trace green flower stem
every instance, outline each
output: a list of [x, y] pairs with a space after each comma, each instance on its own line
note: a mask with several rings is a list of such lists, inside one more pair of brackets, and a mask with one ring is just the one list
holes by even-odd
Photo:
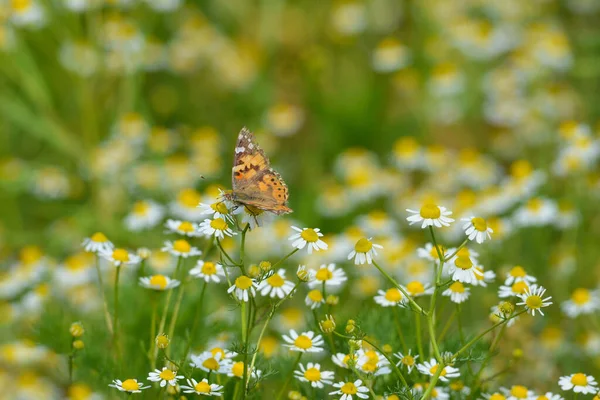
[[453, 321], [456, 316], [456, 309], [450, 316], [446, 322], [446, 323], [443, 328], [442, 331], [438, 337], [437, 341], [440, 342], [441, 342], [449, 330]]
[[505, 330], [507, 325], [506, 324], [501, 327], [500, 332], [496, 336], [492, 342], [489, 349], [488, 353], [482, 363], [475, 377], [475, 381], [476, 383], [475, 387], [478, 388], [482, 383], [481, 376], [487, 364], [491, 359], [492, 355], [495, 350], [497, 345]]
[[100, 266], [100, 260], [98, 254], [95, 254], [95, 267], [97, 272], [98, 280], [99, 287], [102, 298], [104, 311], [105, 320], [108, 332], [113, 337], [113, 330], [112, 319], [109, 311], [104, 288]]
[[68, 364], [69, 370], [69, 383], [72, 384], [73, 382], [73, 369], [75, 353], [75, 349], [73, 348], [73, 344], [76, 338], [72, 337], [71, 340], [71, 351], [69, 355], [69, 360]]
[[192, 325], [192, 328], [188, 340], [182, 361], [182, 363], [186, 361], [189, 354], [190, 348], [191, 350], [192, 343], [196, 335], [196, 332], [199, 324], [200, 318], [202, 312], [204, 297], [208, 283], [205, 281], [202, 288], [199, 302], [196, 308], [196, 311]]
[[[468, 243], [468, 239], [465, 239], [453, 253], [448, 256], [444, 258], [444, 262], [448, 262], [451, 259]], [[439, 250], [438, 251], [439, 253]]]
[[[456, 304], [457, 325], [459, 333], [459, 337], [461, 346], [463, 346], [465, 342], [465, 339], [464, 332], [460, 316], [460, 310], [461, 312], [460, 304]], [[470, 360], [467, 361], [467, 365], [470, 375], [474, 375]]]
[[423, 361], [424, 357], [424, 354], [422, 340], [422, 327], [421, 314], [415, 313], [416, 338], [417, 342], [417, 347], [419, 354], [420, 357]]
[[400, 339], [403, 350], [405, 353], [409, 350], [408, 349], [403, 333], [401, 325], [397, 307], [392, 307], [394, 316], [395, 323], [398, 335]]
[[435, 287], [431, 299], [429, 311], [428, 311], [426, 316], [431, 345], [433, 349], [434, 355], [438, 362], [441, 363], [442, 359], [438, 344], [436, 339], [435, 324], [435, 320], [436, 302], [438, 294], [440, 290], [440, 282], [445, 260], [438, 245], [433, 228], [429, 225], [429, 230], [431, 234], [433, 243], [440, 259], [440, 265], [436, 269]]
[[437, 369], [435, 373], [432, 377], [430, 381], [429, 385], [421, 398], [421, 400], [427, 400], [429, 399], [432, 392], [435, 387], [435, 383], [436, 383], [445, 367], [444, 363], [440, 362]]
[[300, 250], [297, 248], [295, 248], [295, 249], [274, 264], [273, 264], [271, 268], [273, 269], [280, 264], [289, 258], [294, 254]]
[[244, 267], [245, 254], [245, 250], [246, 234], [250, 227], [250, 223], [247, 223], [243, 230], [241, 232], [241, 239], [240, 256], [240, 260], [239, 264]]
[[168, 334], [169, 338], [173, 338], [176, 323], [179, 315], [180, 308], [187, 284], [182, 278], [181, 282], [182, 282], [180, 286], [178, 296], [175, 305], [173, 313], [169, 326]]
[[426, 314], [424, 310], [414, 301], [402, 286], [401, 286], [386, 272], [377, 264], [375, 260], [373, 260], [373, 264], [380, 272], [392, 285], [400, 290], [403, 295], [407, 298], [409, 302], [416, 311], [422, 314]]
[[293, 374], [295, 369], [299, 363], [303, 354], [303, 352], [299, 352], [298, 356], [293, 364], [289, 374], [277, 397], [276, 400], [280, 400], [285, 392], [290, 382], [293, 377]]
[[[153, 354], [155, 343], [156, 333], [157, 311], [157, 304], [156, 293], [151, 293], [150, 301], [151, 301], [152, 314], [151, 321], [150, 334], [149, 349], [148, 356], [152, 362], [151, 354]], [[155, 366], [151, 366], [153, 371], [155, 368]]]
[[113, 318], [114, 316], [113, 325], [113, 342], [115, 347], [118, 353], [118, 328], [119, 306], [119, 286], [120, 274], [122, 265], [117, 267], [115, 276], [114, 291], [114, 311]]
[[[251, 325], [252, 317], [252, 302], [248, 302], [247, 328], [246, 335], [242, 338], [244, 342], [243, 366], [244, 368], [243, 374], [242, 395], [242, 399], [245, 399], [247, 394], [247, 387], [249, 379], [248, 374], [248, 370], [247, 365], [248, 365], [249, 339], [252, 329]], [[242, 317], [243, 319], [243, 312]]]
[[233, 266], [240, 266], [240, 264], [239, 264], [234, 261], [233, 260], [224, 249], [219, 239], [217, 237], [216, 239], [217, 245], [219, 248], [221, 252]]

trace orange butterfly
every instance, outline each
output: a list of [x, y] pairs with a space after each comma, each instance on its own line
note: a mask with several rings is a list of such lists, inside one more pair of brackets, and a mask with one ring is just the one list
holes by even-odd
[[253, 208], [278, 214], [290, 213], [294, 210], [287, 207], [288, 193], [287, 186], [279, 174], [270, 167], [269, 159], [255, 141], [254, 134], [244, 127], [239, 133], [234, 156], [234, 165], [232, 169], [232, 191], [224, 194], [224, 198], [233, 202], [245, 206], [251, 213]]

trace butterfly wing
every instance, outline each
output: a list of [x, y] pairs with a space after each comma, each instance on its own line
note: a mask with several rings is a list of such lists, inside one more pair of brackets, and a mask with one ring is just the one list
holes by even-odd
[[244, 127], [239, 134], [235, 149], [234, 164], [232, 171], [232, 188], [235, 201], [278, 214], [293, 212], [287, 207], [288, 191], [287, 186], [279, 174], [270, 167], [269, 159], [255, 141], [254, 135]]

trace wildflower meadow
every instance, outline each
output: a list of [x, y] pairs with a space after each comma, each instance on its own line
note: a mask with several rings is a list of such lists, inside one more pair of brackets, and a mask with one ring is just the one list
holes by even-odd
[[347, 400], [525, 400], [600, 399], [600, 13], [599, 0], [342, 0], [338, 1], [146, 0], [0, 0], [0, 400], [192, 399]]

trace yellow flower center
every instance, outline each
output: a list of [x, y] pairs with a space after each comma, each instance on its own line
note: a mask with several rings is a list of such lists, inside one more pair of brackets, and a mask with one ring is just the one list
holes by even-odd
[[31, 0], [12, 0], [11, 5], [13, 10], [18, 11], [24, 11], [28, 9], [31, 5]]
[[477, 231], [483, 232], [487, 231], [487, 224], [486, 220], [480, 217], [474, 217], [476, 218], [472, 218], [471, 222], [474, 227]]
[[[439, 366], [439, 365], [436, 364], [430, 368], [430, 372], [433, 376], [436, 373]], [[441, 373], [440, 376], [444, 377], [446, 374], [447, 373], [445, 368], [444, 368]]]
[[320, 324], [323, 331], [332, 331], [334, 328], [335, 330], [335, 325], [334, 321], [327, 319], [323, 321]]
[[516, 385], [511, 388], [511, 395], [517, 398], [527, 398], [528, 396], [528, 391], [526, 387], [520, 385]]
[[91, 236], [91, 240], [98, 243], [103, 243], [108, 241], [108, 239], [104, 234], [100, 232], [96, 232]]
[[362, 370], [368, 373], [372, 373], [376, 371], [377, 369], [377, 363], [372, 361], [367, 361], [369, 362], [364, 363], [362, 367]]
[[325, 281], [330, 280], [333, 276], [332, 272], [327, 268], [322, 268], [318, 270], [316, 274], [316, 279], [320, 281]]
[[204, 262], [202, 266], [202, 273], [206, 275], [212, 275], [216, 274], [217, 271], [216, 264], [212, 262]]
[[153, 275], [150, 279], [150, 285], [158, 287], [162, 289], [166, 287], [168, 282], [166, 277], [162, 275]]
[[543, 204], [543, 201], [539, 198], [532, 198], [534, 199], [530, 199], [527, 203], [527, 208], [532, 211], [536, 212], [540, 210]]
[[518, 160], [513, 163], [510, 168], [512, 176], [517, 179], [521, 179], [526, 177], [531, 174], [533, 169], [531, 165], [528, 161], [524, 160]]
[[314, 229], [306, 228], [308, 229], [304, 229], [301, 233], [301, 236], [305, 241], [310, 242], [316, 242], [320, 239], [317, 233]]
[[235, 283], [236, 287], [242, 290], [246, 290], [250, 288], [252, 285], [252, 281], [249, 277], [245, 276], [241, 276], [237, 278], [236, 277]]
[[538, 396], [536, 400], [549, 400], [547, 396], [543, 395], [539, 396]]
[[129, 261], [129, 253], [124, 249], [116, 248], [113, 252], [112, 256], [115, 261], [125, 262]]
[[[436, 249], [436, 246], [432, 246], [430, 253], [431, 256], [436, 259], [440, 259], [439, 255], [441, 254], [443, 258], [443, 256], [445, 253], [446, 249], [442, 245], [438, 245]], [[439, 253], [438, 255], [438, 248], [439, 249]]]
[[191, 250], [191, 246], [186, 240], [180, 239], [182, 240], [178, 240], [174, 241], [173, 245], [173, 249], [178, 252], [183, 253], [189, 253]]
[[512, 268], [509, 274], [513, 277], [518, 278], [523, 278], [526, 276], [526, 272], [523, 267], [519, 266], [516, 266]]
[[140, 216], [145, 216], [149, 210], [150, 209], [150, 205], [148, 203], [143, 201], [139, 201], [134, 204], [133, 209], [133, 213]]
[[219, 362], [214, 358], [207, 358], [203, 363], [202, 365], [207, 369], [212, 370], [218, 370], [219, 368]]
[[211, 388], [209, 384], [206, 382], [202, 381], [198, 383], [194, 386], [194, 388], [195, 390], [200, 393], [209, 393], [211, 392]]
[[213, 211], [217, 212], [221, 214], [228, 214], [228, 210], [224, 202], [216, 202], [218, 203], [214, 203], [210, 206], [213, 210]]
[[64, 263], [69, 270], [73, 271], [77, 271], [83, 269], [87, 266], [87, 264], [85, 256], [80, 254], [76, 254], [67, 258]]
[[424, 285], [420, 282], [418, 281], [409, 282], [406, 286], [408, 292], [413, 295], [416, 295], [424, 293], [425, 289]]
[[402, 300], [402, 293], [396, 288], [392, 288], [387, 290], [385, 294], [385, 298], [387, 301], [394, 302], [398, 302]]
[[321, 372], [317, 369], [313, 367], [314, 368], [310, 368], [305, 371], [304, 376], [308, 381], [315, 382], [320, 380], [321, 378]]
[[576, 386], [585, 386], [589, 383], [588, 382], [586, 375], [582, 373], [577, 373], [573, 375], [571, 379], [571, 383]]
[[512, 289], [513, 293], [519, 294], [523, 294], [529, 287], [527, 283], [523, 281], [521, 281], [512, 285]]
[[233, 374], [237, 377], [243, 377], [244, 365], [243, 361], [239, 361], [239, 362], [234, 363], [231, 370]]
[[20, 261], [26, 265], [30, 265], [40, 260], [43, 256], [43, 254], [39, 247], [35, 246], [26, 246], [21, 250], [20, 255]]
[[457, 391], [462, 390], [465, 386], [463, 382], [459, 380], [459, 381], [454, 382], [449, 385], [449, 386], [452, 390]]
[[472, 268], [473, 264], [470, 258], [468, 257], [462, 256], [458, 256], [455, 261], [455, 266], [461, 269], [466, 270]]
[[279, 287], [283, 286], [285, 282], [283, 278], [278, 274], [276, 273], [267, 279], [267, 283], [272, 287]]
[[217, 218], [213, 220], [212, 220], [210, 224], [211, 227], [216, 230], [225, 231], [228, 227], [228, 225], [226, 221], [222, 218]]
[[133, 379], [128, 379], [123, 382], [122, 383], [122, 388], [126, 390], [127, 391], [132, 391], [139, 390], [140, 385]]
[[357, 387], [351, 382], [347, 382], [340, 388], [341, 392], [345, 394], [352, 395], [356, 394], [358, 391]]
[[470, 257], [470, 250], [466, 247], [464, 247], [459, 250], [458, 251], [456, 254], [458, 257], [464, 256], [462, 257]]
[[425, 204], [420, 210], [420, 214], [422, 218], [427, 219], [436, 219], [440, 217], [441, 216], [441, 212], [438, 206], [437, 206], [433, 204]]
[[358, 253], [367, 253], [372, 249], [373, 245], [371, 241], [365, 238], [360, 238], [355, 245], [355, 251]]
[[305, 335], [301, 335], [296, 338], [294, 342], [295, 346], [301, 349], [306, 350], [312, 347], [312, 340], [307, 336]]
[[455, 283], [451, 284], [449, 288], [452, 292], [457, 293], [463, 293], [465, 292], [465, 288], [463, 284], [460, 282], [453, 282]]
[[212, 355], [215, 357], [220, 354], [222, 359], [223, 358], [225, 357], [225, 352], [222, 348], [218, 347], [216, 347], [211, 350]]
[[400, 399], [397, 395], [393, 394], [391, 395], [389, 395], [386, 400], [400, 400]]
[[578, 305], [582, 305], [587, 303], [590, 301], [591, 295], [589, 290], [583, 288], [579, 288], [575, 290], [574, 289], [573, 295], [572, 293], [571, 299], [574, 303]]
[[323, 295], [320, 290], [316, 289], [310, 291], [307, 296], [308, 296], [311, 301], [316, 302], [322, 302], [323, 300]]
[[491, 396], [490, 396], [489, 400], [506, 400], [506, 397], [503, 395], [499, 393], [495, 393]]
[[415, 362], [414, 357], [411, 356], [411, 355], [407, 355], [403, 357], [401, 361], [402, 363], [403, 364], [407, 366], [413, 366]]
[[527, 306], [531, 309], [538, 309], [542, 307], [542, 299], [540, 296], [534, 295], [530, 295], [532, 296], [528, 296], [525, 302]]
[[163, 380], [169, 381], [175, 379], [176, 376], [174, 372], [168, 369], [165, 369], [160, 373], [159, 377]]
[[179, 231], [187, 233], [192, 232], [194, 231], [194, 227], [193, 224], [187, 221], [184, 221], [179, 224], [178, 229]]
[[92, 398], [92, 391], [89, 387], [84, 384], [74, 384], [69, 387], [67, 395], [70, 400], [84, 400]]
[[179, 193], [178, 198], [179, 203], [189, 208], [196, 208], [201, 201], [201, 197], [199, 193], [193, 189], [184, 189]]

